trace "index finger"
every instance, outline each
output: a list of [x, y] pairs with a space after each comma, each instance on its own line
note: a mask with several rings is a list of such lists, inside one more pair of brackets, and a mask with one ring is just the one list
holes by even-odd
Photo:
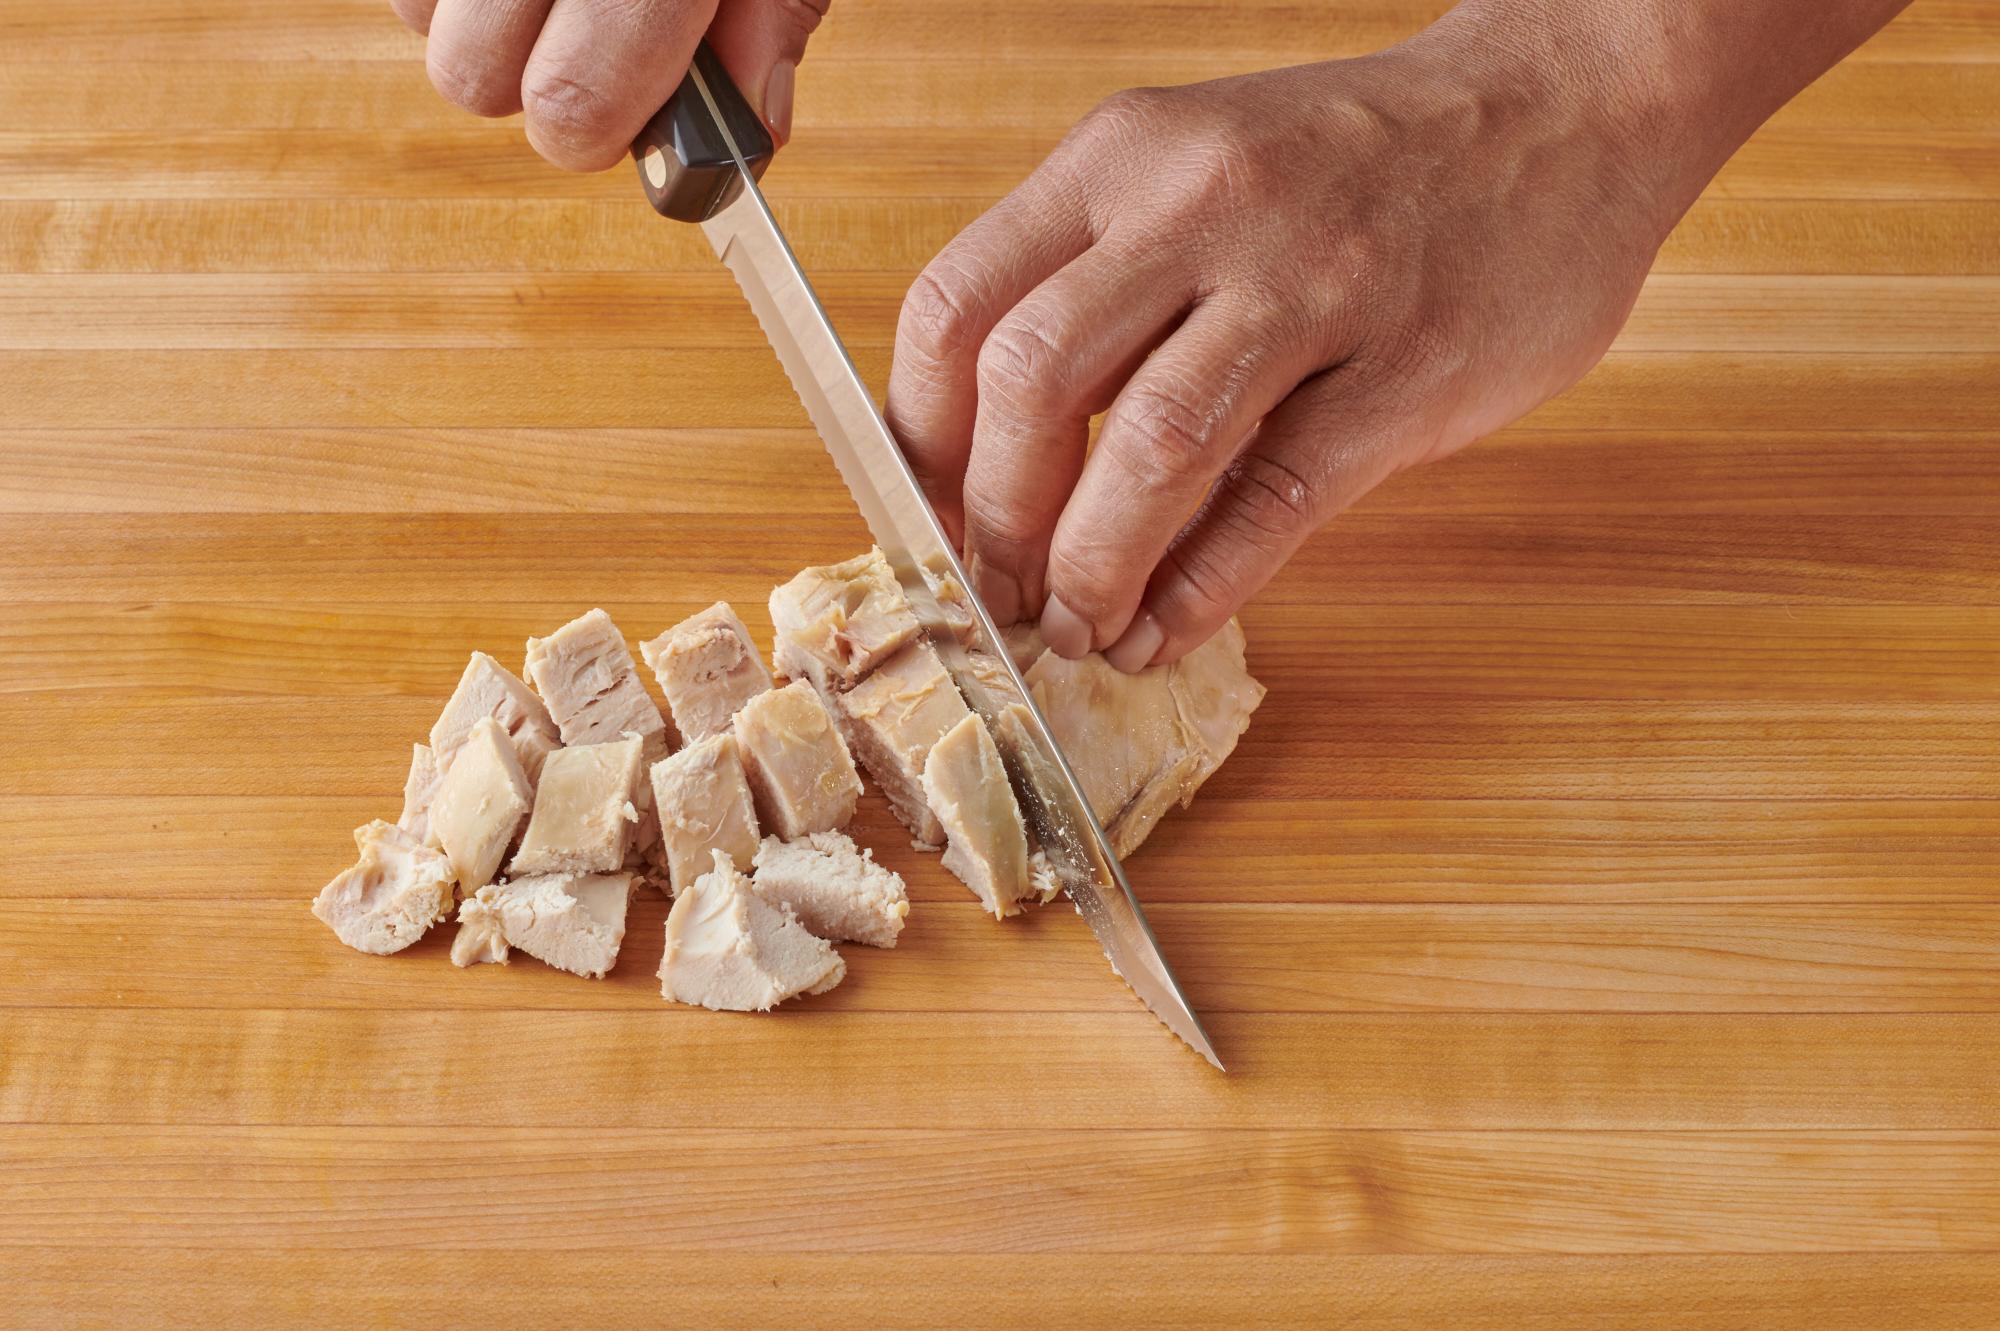
[[1066, 183], [1047, 164], [968, 227], [929, 263], [913, 284], [901, 310], [887, 398], [887, 419], [935, 509], [955, 541], [964, 539], [962, 490], [978, 407], [977, 369], [979, 352], [998, 321], [1038, 285], [1088, 248], [1092, 238], [1086, 217]]

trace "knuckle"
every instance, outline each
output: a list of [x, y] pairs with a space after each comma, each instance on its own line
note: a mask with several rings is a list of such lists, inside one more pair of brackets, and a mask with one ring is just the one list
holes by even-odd
[[486, 117], [508, 116], [519, 108], [520, 99], [518, 87], [491, 68], [455, 50], [439, 49], [435, 42], [427, 60], [429, 77], [436, 91], [448, 102], [474, 114]]
[[1219, 426], [1213, 413], [1191, 405], [1188, 394], [1162, 386], [1133, 386], [1114, 408], [1101, 437], [1100, 446], [1111, 451], [1114, 460], [1140, 476], [1171, 483], [1207, 479], [1212, 473]]
[[[521, 102], [529, 118], [541, 132], [581, 158], [595, 159], [604, 156], [614, 146], [616, 109], [610, 98], [590, 83], [556, 69], [531, 67], [522, 83]], [[624, 145], [615, 145], [621, 154]]]
[[1152, 598], [1151, 607], [1173, 632], [1199, 643], [1234, 612], [1240, 604], [1238, 571], [1217, 553], [1211, 543], [1189, 541], [1170, 549], [1164, 560], [1174, 574], [1163, 593]]
[[1014, 564], [1029, 549], [1040, 532], [1040, 522], [1033, 508], [1016, 495], [1005, 493], [989, 493], [974, 485], [968, 485], [965, 497], [969, 537], [968, 544], [991, 556], [998, 555], [1003, 564]]
[[978, 359], [978, 385], [982, 399], [991, 398], [1018, 410], [1042, 415], [1061, 409], [1069, 359], [1057, 339], [1046, 332], [1042, 324], [1015, 315], [1003, 320], [983, 342]]
[[1259, 548], [1286, 550], [1314, 528], [1323, 509], [1320, 488], [1308, 478], [1277, 459], [1253, 453], [1240, 457], [1224, 477], [1222, 499], [1211, 509], [1219, 521], [1229, 524], [1236, 536]]
[[1129, 580], [1122, 576], [1122, 566], [1104, 552], [1088, 548], [1080, 549], [1059, 539], [1049, 552], [1047, 580], [1051, 591], [1059, 594], [1066, 605], [1088, 621], [1099, 622], [1109, 619], [1129, 597], [1122, 595]]
[[967, 349], [975, 337], [971, 312], [974, 296], [972, 285], [964, 273], [941, 258], [921, 271], [906, 294], [899, 321], [899, 341], [919, 356], [934, 361], [950, 360]]

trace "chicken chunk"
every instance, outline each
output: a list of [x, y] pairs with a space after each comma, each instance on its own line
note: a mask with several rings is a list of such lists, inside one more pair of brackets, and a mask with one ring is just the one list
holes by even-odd
[[1127, 674], [1114, 669], [1096, 652], [1072, 662], [1046, 651], [1026, 673], [1032, 692], [1120, 857], [1137, 849], [1167, 810], [1178, 802], [1183, 806], [1229, 755], [1266, 691], [1246, 671], [1243, 632], [1233, 619], [1217, 636], [1177, 663]]
[[925, 761], [933, 745], [970, 713], [966, 703], [936, 652], [927, 642], [912, 642], [834, 702], [853, 753], [887, 798], [892, 810], [922, 847], [935, 848], [944, 844], [944, 830], [926, 800], [922, 780]]
[[556, 873], [607, 873], [620, 869], [625, 863], [632, 828], [640, 818], [633, 801], [642, 768], [643, 740], [636, 736], [618, 742], [561, 748], [549, 756], [536, 791], [532, 816], [508, 871], [514, 876]]
[[724, 732], [702, 740], [654, 764], [650, 775], [662, 829], [671, 890], [676, 896], [711, 865], [711, 851], [724, 850], [734, 861], [749, 864], [759, 845], [759, 827], [735, 736]]
[[1030, 874], [1026, 829], [997, 748], [982, 718], [970, 713], [932, 747], [923, 770], [924, 793], [948, 836], [943, 865], [965, 883], [996, 918], [1018, 913], [1021, 901], [1037, 893]]
[[453, 873], [449, 860], [440, 852], [424, 845], [395, 825], [378, 819], [355, 830], [354, 836], [359, 856], [356, 864], [331, 880], [312, 903], [313, 914], [329, 926], [343, 943], [363, 952], [384, 956], [400, 951], [416, 942], [432, 924], [446, 916], [453, 900]]
[[[528, 640], [524, 672], [544, 699], [566, 745], [594, 745], [637, 735], [643, 746], [642, 761], [648, 764], [666, 755], [669, 747], [664, 718], [644, 687], [623, 636], [605, 610], [594, 609], [545, 637]], [[638, 817], [629, 846], [634, 860], [659, 861], [659, 832], [650, 786], [641, 781], [631, 797]]]
[[436, 846], [431, 829], [430, 808], [435, 798], [441, 777], [433, 750], [427, 745], [419, 743], [412, 746], [412, 759], [404, 790], [404, 804], [397, 826], [421, 843]]
[[460, 930], [452, 951], [453, 963], [462, 967], [485, 961], [506, 962], [510, 948], [517, 948], [556, 968], [588, 978], [600, 978], [614, 967], [624, 936], [634, 877], [623, 872], [603, 874], [552, 874], [518, 879], [486, 886], [460, 908]]
[[826, 831], [788, 842], [767, 836], [755, 854], [753, 889], [769, 905], [789, 907], [810, 933], [831, 941], [852, 941], [883, 948], [894, 948], [909, 911], [907, 892], [901, 876], [874, 862], [872, 855], [843, 833]]
[[761, 827], [786, 839], [841, 828], [852, 818], [862, 786], [847, 747], [819, 695], [810, 684], [800, 681], [754, 698], [734, 717], [735, 735]]
[[685, 745], [728, 732], [732, 718], [746, 701], [773, 686], [773, 680], [758, 653], [745, 626], [727, 602], [718, 602], [641, 645], [642, 656], [653, 671], [668, 702], [672, 723]]
[[788, 907], [767, 905], [724, 852], [712, 852], [712, 867], [678, 896], [665, 924], [665, 951], [659, 973], [665, 998], [718, 1010], [764, 1011], [800, 993], [817, 994], [835, 987], [845, 975], [845, 961], [828, 943], [809, 932]]
[[450, 860], [462, 894], [469, 896], [492, 881], [534, 803], [534, 790], [501, 724], [489, 717], [480, 719], [442, 780], [429, 817], [439, 845]]
[[667, 747], [665, 720], [638, 677], [636, 665], [621, 633], [605, 610], [594, 609], [545, 637], [528, 640], [524, 673], [547, 706], [565, 744], [575, 746], [608, 743], [632, 734], [640, 737], [647, 762], [665, 755]]
[[792, 679], [807, 679], [828, 695], [847, 689], [917, 635], [919, 626], [905, 594], [885, 556], [878, 548], [838, 564], [808, 568], [772, 592], [769, 605], [775, 633], [775, 664], [780, 673]]
[[541, 701], [525, 683], [484, 653], [475, 652], [428, 738], [439, 774], [448, 771], [451, 761], [478, 721], [489, 716], [499, 722], [513, 743], [522, 766], [531, 778], [537, 777], [547, 753], [561, 745], [558, 728]]

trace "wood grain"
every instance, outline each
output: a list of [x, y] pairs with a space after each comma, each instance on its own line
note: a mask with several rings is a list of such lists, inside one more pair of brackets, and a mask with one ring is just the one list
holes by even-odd
[[[1773, 118], [1675, 229], [1612, 356], [1579, 386], [1489, 442], [1390, 482], [1314, 540], [1245, 614], [1252, 666], [1272, 691], [1231, 762], [1129, 864], [1158, 935], [1232, 1070], [1213, 1076], [1137, 1007], [1065, 907], [994, 925], [869, 794], [853, 831], [908, 880], [915, 912], [895, 952], [853, 948], [842, 987], [762, 1018], [691, 1011], [657, 996], [664, 898], [641, 895], [618, 968], [590, 983], [533, 962], [456, 971], [446, 928], [386, 960], [343, 950], [304, 909], [364, 819], [396, 811], [405, 762], [474, 648], [514, 661], [525, 638], [600, 604], [636, 639], [726, 595], [768, 648], [767, 590], [802, 565], [852, 553], [868, 536], [748, 313], [697, 232], [657, 222], [623, 170], [576, 178], [541, 166], [514, 121], [474, 122], [434, 96], [418, 39], [378, 0], [0, 0], [0, 827], [0, 1321], [11, 1328], [409, 1326], [1306, 1327], [1489, 1331], [1988, 1331], [2000, 1293], [2000, 373], [2000, 9], [1982, 0], [1926, 0]], [[767, 177], [774, 206], [877, 388], [910, 279], [1107, 92], [1373, 51], [1417, 31], [1449, 1], [842, 0], [799, 76], [796, 139]]]
[[[728, 1324], [751, 1306], [787, 1322], [929, 1331], [939, 1326], [1011, 1331], [1023, 1306], [1062, 1325], [1085, 1325], [1106, 1306], [1146, 1310], [1145, 1325], [1158, 1331], [1210, 1331], [1219, 1325], [1289, 1329], [1333, 1316], [1350, 1331], [1390, 1331], [1447, 1324], [1462, 1331], [1601, 1331], [1605, 1325], [1644, 1325], [1657, 1331], [1702, 1331], [1720, 1325], [1752, 1325], [1763, 1331], [1974, 1331], [2000, 1295], [2000, 1277], [1986, 1255], [1894, 1253], [1577, 1256], [1461, 1255], [1155, 1256], [1037, 1253], [1031, 1261], [968, 1262], [958, 1257], [897, 1256], [893, 1268], [902, 1287], [894, 1300], [880, 1299], [883, 1256], [725, 1254], [654, 1246], [548, 1252], [543, 1246], [450, 1251], [404, 1247], [355, 1281], [356, 1253], [348, 1248], [110, 1249], [94, 1246], [10, 1248], [23, 1328], [105, 1331], [142, 1321], [165, 1331], [299, 1326], [320, 1315], [329, 1286], [358, 1320], [429, 1325], [471, 1317], [496, 1330], [545, 1327], [574, 1315], [578, 1290], [590, 1290], [592, 1306], [618, 1325]], [[656, 1270], [670, 1259], [675, 1276], [672, 1314], [663, 1314]]]

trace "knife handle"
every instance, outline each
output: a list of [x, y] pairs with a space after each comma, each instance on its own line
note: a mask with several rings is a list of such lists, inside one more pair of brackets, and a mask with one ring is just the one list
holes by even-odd
[[764, 123], [744, 98], [705, 41], [697, 47], [690, 71], [666, 104], [635, 138], [632, 150], [649, 203], [664, 217], [689, 222], [704, 222], [735, 198], [741, 187], [735, 159], [697, 83], [698, 73], [753, 177], [760, 179], [774, 152], [773, 141]]

